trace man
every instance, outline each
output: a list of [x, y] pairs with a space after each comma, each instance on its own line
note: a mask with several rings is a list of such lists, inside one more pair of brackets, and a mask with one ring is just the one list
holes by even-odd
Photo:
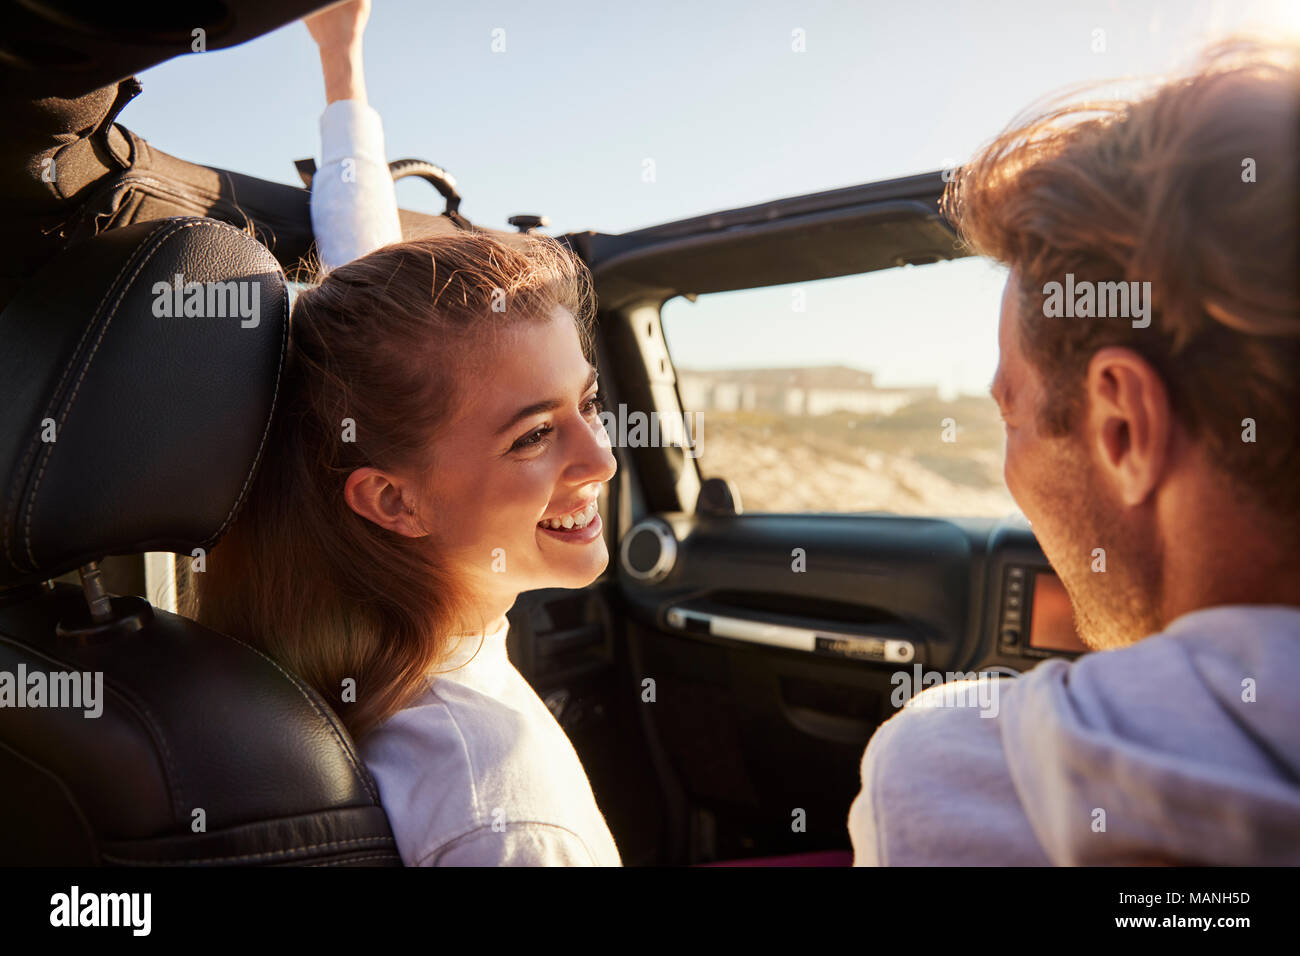
[[992, 390], [1007, 424], [1005, 479], [1072, 600], [1077, 629], [1093, 652], [1072, 663], [1054, 659], [1003, 685], [995, 718], [973, 708], [918, 706], [945, 689], [933, 688], [880, 727], [861, 761], [862, 789], [848, 816], [857, 864], [1300, 864], [1300, 67], [1300, 51], [1237, 43], [1211, 50], [1200, 70], [1132, 103], [1061, 107], [1003, 134], [962, 171], [945, 198], [946, 211], [974, 250], [1010, 266], [999, 329], [1000, 363]]

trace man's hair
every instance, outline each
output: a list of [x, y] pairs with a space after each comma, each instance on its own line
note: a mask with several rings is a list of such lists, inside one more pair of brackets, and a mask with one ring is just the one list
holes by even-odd
[[[1019, 119], [958, 172], [943, 198], [943, 209], [972, 250], [1011, 266], [1018, 281], [1019, 334], [1026, 355], [1043, 378], [1049, 395], [1039, 420], [1049, 435], [1071, 434], [1083, 404], [1085, 371], [1095, 351], [1111, 345], [1139, 352], [1163, 378], [1178, 420], [1234, 481], [1270, 511], [1300, 517], [1300, 169], [1300, 47], [1233, 39], [1209, 49], [1193, 73], [1168, 81], [1135, 101], [1052, 102], [1027, 119]], [[1122, 318], [1065, 318], [1044, 316], [1044, 286], [1072, 274], [1077, 282], [1150, 282], [1150, 326], [1141, 328]], [[1256, 442], [1243, 441], [1244, 419], [1254, 420]]]

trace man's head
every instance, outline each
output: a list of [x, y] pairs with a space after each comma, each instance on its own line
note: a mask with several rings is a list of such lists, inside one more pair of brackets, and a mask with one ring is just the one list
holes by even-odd
[[1006, 481], [1071, 595], [1081, 636], [1094, 648], [1122, 646], [1159, 629], [1180, 613], [1214, 603], [1282, 601], [1296, 589], [1268, 579], [1295, 571], [1300, 546], [1300, 112], [1300, 51], [1236, 43], [1213, 50], [1200, 70], [1134, 102], [1060, 106], [1001, 135], [961, 172], [944, 198], [945, 210], [974, 250], [1010, 265], [999, 334], [1001, 359], [993, 390], [1007, 423]]

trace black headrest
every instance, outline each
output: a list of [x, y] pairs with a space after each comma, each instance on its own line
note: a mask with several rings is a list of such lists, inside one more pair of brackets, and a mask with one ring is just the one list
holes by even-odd
[[210, 548], [228, 528], [246, 494], [266, 440], [288, 342], [288, 296], [282, 269], [268, 250], [237, 228], [212, 220], [184, 216], [113, 229], [66, 250], [23, 286], [0, 317], [0, 588], [46, 579], [106, 555]]

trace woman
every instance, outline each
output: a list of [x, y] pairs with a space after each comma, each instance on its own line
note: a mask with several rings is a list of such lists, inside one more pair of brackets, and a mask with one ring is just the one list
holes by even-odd
[[293, 304], [290, 358], [263, 462], [243, 512], [188, 591], [190, 613], [204, 623], [257, 644], [316, 688], [344, 719], [376, 781], [406, 865], [620, 865], [619, 855], [576, 754], [561, 727], [506, 657], [507, 612], [521, 591], [543, 587], [586, 587], [608, 564], [596, 497], [617, 467], [601, 424], [590, 335], [594, 304], [586, 268], [553, 240], [536, 238], [520, 250], [473, 232], [387, 245], [350, 263], [347, 255], [396, 236], [396, 211], [377, 116], [365, 106], [359, 42], [369, 3], [352, 3], [314, 15], [307, 23], [321, 50], [327, 89], [323, 165], [314, 182], [313, 215], [324, 266], [336, 266]]

